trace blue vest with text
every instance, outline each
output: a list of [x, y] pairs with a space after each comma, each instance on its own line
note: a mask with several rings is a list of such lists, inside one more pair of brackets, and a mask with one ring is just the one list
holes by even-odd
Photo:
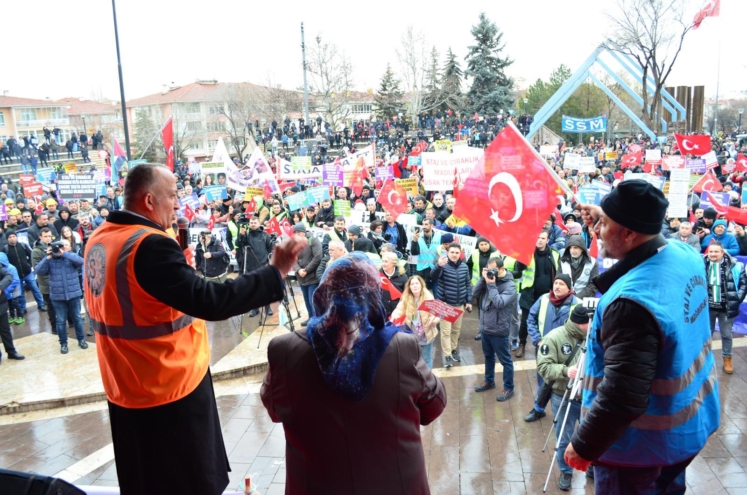
[[671, 241], [657, 253], [618, 279], [600, 300], [593, 321], [588, 345], [582, 407], [585, 415], [595, 399], [598, 387], [604, 376], [604, 352], [599, 336], [605, 309], [611, 302], [619, 298], [634, 300], [649, 310], [659, 323], [661, 332], [661, 343], [655, 377], [650, 394], [650, 401], [646, 412], [632, 423], [599, 460], [614, 465], [634, 467], [668, 466], [678, 463], [696, 455], [704, 446], [709, 436], [719, 427], [720, 411], [717, 377], [711, 343], [706, 275], [698, 254], [685, 244]]
[[432, 233], [432, 238], [430, 246], [426, 245], [422, 232], [418, 241], [420, 249], [420, 253], [418, 256], [416, 270], [421, 271], [430, 268], [430, 269], [434, 268], [438, 255], [438, 249], [441, 243], [441, 232], [433, 228]]

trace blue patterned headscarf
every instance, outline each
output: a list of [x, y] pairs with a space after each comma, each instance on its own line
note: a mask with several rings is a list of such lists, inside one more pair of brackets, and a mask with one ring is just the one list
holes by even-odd
[[381, 301], [381, 278], [374, 265], [363, 253], [353, 252], [335, 261], [329, 265], [313, 297], [315, 312], [318, 316], [310, 318], [307, 328], [307, 337], [313, 349], [326, 385], [336, 394], [350, 400], [361, 400], [367, 395], [373, 385], [379, 363], [398, 328], [387, 322], [385, 309]]

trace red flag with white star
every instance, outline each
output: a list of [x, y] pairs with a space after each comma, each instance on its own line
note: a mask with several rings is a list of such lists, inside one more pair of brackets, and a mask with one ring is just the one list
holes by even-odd
[[193, 222], [195, 215], [194, 211], [190, 205], [189, 204], [185, 204], [184, 211], [184, 216], [190, 223]]
[[720, 182], [711, 169], [708, 172], [702, 176], [702, 178], [692, 187], [692, 191], [699, 193], [705, 191], [720, 192], [723, 188]]
[[621, 164], [621, 170], [632, 166], [636, 166], [641, 164], [642, 160], [642, 152], [636, 153], [631, 153], [623, 155], [620, 162]]
[[173, 116], [167, 122], [162, 129], [162, 138], [164, 147], [166, 154], [166, 167], [173, 173], [175, 162], [174, 149]]
[[397, 184], [392, 179], [385, 182], [377, 199], [384, 209], [392, 214], [396, 218], [407, 210], [407, 193], [403, 187]]
[[747, 156], [746, 156], [742, 154], [738, 154], [737, 157], [735, 171], [739, 172], [743, 171], [747, 171]]
[[711, 152], [711, 139], [709, 135], [686, 135], [674, 134], [679, 149], [682, 154], [690, 154], [696, 156], [701, 156]]

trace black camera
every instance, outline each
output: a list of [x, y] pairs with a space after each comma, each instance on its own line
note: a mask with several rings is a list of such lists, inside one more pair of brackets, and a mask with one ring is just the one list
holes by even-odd
[[486, 273], [486, 275], [487, 279], [491, 280], [495, 280], [498, 273], [498, 270], [494, 268], [492, 269], [488, 269]]
[[58, 241], [56, 242], [50, 243], [50, 247], [52, 248], [52, 252], [55, 254], [59, 254], [62, 250], [64, 246], [64, 242], [62, 241]]

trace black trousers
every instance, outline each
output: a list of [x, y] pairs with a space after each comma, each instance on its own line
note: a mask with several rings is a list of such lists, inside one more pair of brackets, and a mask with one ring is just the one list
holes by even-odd
[[168, 494], [191, 495], [218, 495], [223, 493], [229, 482], [228, 474], [230, 468], [224, 443], [210, 372], [208, 371], [200, 384], [192, 393], [177, 401], [156, 407], [141, 409], [129, 409], [108, 402], [110, 421], [118, 477], [121, 495], [159, 495]]
[[[49, 294], [42, 294], [43, 300], [45, 305], [47, 309], [47, 313], [49, 320], [51, 328], [51, 332], [54, 334], [56, 331], [56, 313], [52, 304]], [[69, 319], [72, 320], [72, 318], [69, 314]]]
[[530, 310], [522, 308], [522, 313], [519, 331], [519, 345], [526, 345], [528, 336], [528, 329], [527, 322]]
[[8, 312], [0, 313], [0, 338], [2, 341], [5, 350], [7, 354], [12, 354], [16, 353], [16, 348], [14, 347], [12, 334], [9, 322]]

